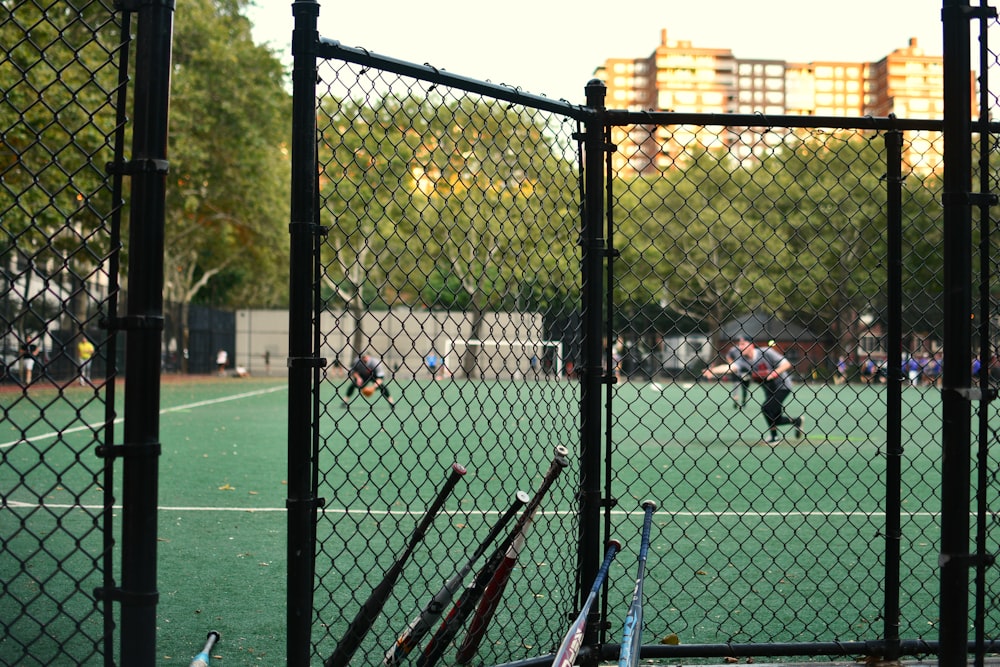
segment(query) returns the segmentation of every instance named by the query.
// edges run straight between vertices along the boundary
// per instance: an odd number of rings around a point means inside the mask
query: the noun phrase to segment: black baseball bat
[[[478,572],[471,585],[466,588],[418,658],[416,667],[432,667],[437,662],[475,608],[495,573],[501,565],[510,546],[531,519],[541,502],[545,494],[563,470],[569,465],[567,448],[557,445],[553,460],[540,485],[518,519],[511,533],[491,555],[487,562]]]
[[[413,550],[423,538],[445,501],[466,471],[462,465],[454,463],[447,479],[411,536],[407,545],[362,606],[331,656],[324,663],[324,667],[346,667],[352,657],[369,631],[382,609]]]
[[[656,503],[650,499],[642,502],[642,507],[645,512],[638,558],[637,576],[632,598],[624,623],[623,635],[619,660],[619,667],[637,667],[639,660],[643,620],[643,602],[642,597],[646,563],[650,541],[652,516],[656,509]]]
[[[523,491],[517,491],[513,503],[494,525],[486,537],[479,545],[465,564],[448,579],[396,641],[393,647],[388,650],[383,661],[384,665],[394,667],[402,664],[406,657],[430,631],[440,618],[448,604],[476,563],[486,552],[489,547],[514,516],[529,500],[529,496]]]
[[[608,544],[604,560],[596,576],[590,592],[581,610],[571,626],[558,650],[552,663],[552,667],[572,667],[575,662],[584,637],[589,611],[601,588],[610,568],[611,563],[621,547],[620,543],[612,539]]]

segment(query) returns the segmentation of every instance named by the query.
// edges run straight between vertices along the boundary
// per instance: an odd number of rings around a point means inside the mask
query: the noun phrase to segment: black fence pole
[[[584,206],[581,237],[582,311],[582,358],[584,369],[581,381],[581,421],[579,546],[577,586],[582,595],[586,594],[601,565],[601,467],[602,441],[601,434],[602,416],[601,405],[605,376],[602,362],[603,298],[602,282],[605,252],[605,244],[602,234],[604,215],[604,168],[605,140],[603,116],[606,88],[600,80],[591,80],[586,87],[587,106],[598,112],[585,124],[584,155]],[[584,648],[596,642],[595,619],[589,619],[583,643]]]
[[[317,211],[316,199],[317,133],[316,115],[317,45],[319,40],[317,23],[320,6],[315,0],[296,0],[292,5],[294,24],[292,44],[293,60],[292,162],[291,167],[289,328],[288,388],[288,464],[287,604],[286,617],[287,631],[286,660],[288,667],[306,667],[310,664],[314,573],[314,527],[317,504],[313,482],[312,413],[313,409],[312,382],[318,363],[313,346],[313,275]]]
[[[123,456],[122,517],[122,584],[117,596],[121,604],[121,665],[150,666],[157,664],[156,638],[157,572],[157,525],[159,441],[160,375],[163,309],[165,202],[169,100],[174,2],[170,0],[139,3],[137,13],[134,118],[131,161],[122,166],[131,176],[131,208],[129,226],[129,285],[125,320],[119,324],[127,333],[125,345],[124,444],[119,453]]]
[[[900,600],[901,483],[902,435],[902,388],[907,379],[902,367],[902,316],[903,300],[902,275],[902,132],[894,130],[885,134],[885,146],[887,199],[886,204],[887,228],[887,360],[889,384],[887,390],[886,495],[885,500],[886,522],[884,639],[886,643],[885,660],[894,661],[899,658]]]
[[[993,185],[991,161],[995,139],[987,124],[990,117],[990,103],[992,96],[989,84],[989,63],[992,56],[989,41],[989,28],[997,16],[997,8],[989,8],[989,16],[979,16],[979,60],[980,64],[978,112],[979,122],[979,179],[980,197],[978,202],[979,244],[979,357],[981,364],[978,388],[982,402],[978,414],[978,433],[976,503],[976,552],[979,556],[975,570],[974,667],[981,667],[985,664],[986,616],[992,595],[987,595],[987,568],[994,566],[994,556],[988,554],[988,535],[992,522],[990,506],[990,481],[994,473],[990,461],[990,443],[995,435],[989,425],[990,415],[989,402],[996,399],[995,390],[991,389],[994,357],[993,342],[991,338],[993,303],[991,292],[994,259],[991,255],[993,222],[989,208],[998,204],[997,194],[991,191]]]
[[[969,6],[967,1],[943,0],[944,86],[944,164],[943,197],[944,210],[943,343],[947,355],[942,374],[942,509],[941,516],[939,665],[965,665],[968,657],[970,554],[970,467],[971,445],[970,377],[971,349],[971,206],[970,63]]]

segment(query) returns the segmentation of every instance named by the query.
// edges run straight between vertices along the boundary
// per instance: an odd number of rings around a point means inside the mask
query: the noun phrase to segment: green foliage
[[[74,328],[87,317],[85,302],[86,283],[105,282],[94,275],[103,271],[116,248],[112,246],[111,220],[119,204],[112,196],[112,182],[104,167],[114,159],[112,138],[116,132],[117,44],[121,31],[110,3],[71,0],[58,4],[4,0],[0,4],[0,77],[5,83],[0,108],[0,252],[4,271],[11,271],[9,288],[2,296],[2,319],[23,337],[46,329]],[[69,308],[58,308],[52,298],[34,298],[41,292],[67,295]]]
[[[324,212],[332,222],[325,247],[324,271],[336,307],[360,308],[368,288],[374,286],[384,302],[421,303],[434,308],[459,308],[471,311],[511,308],[561,299],[574,284],[575,181],[573,165],[558,155],[551,130],[524,111],[467,97],[450,101],[414,95],[382,95],[363,104],[329,97],[321,99],[320,183]]]
[[[277,306],[287,300],[287,228],[290,169],[288,149],[290,102],[280,61],[266,48],[253,44],[248,20],[241,15],[246,0],[193,0],[177,7],[174,37],[169,150],[171,169],[167,194],[166,297],[181,304],[196,300],[204,289],[216,305]]]
[[[729,152],[704,150],[690,153],[683,165],[654,176],[620,179],[615,184],[615,243],[622,255],[616,275],[616,299],[656,304],[701,322],[703,331],[713,332],[727,319],[754,311],[773,314],[821,333],[846,334],[845,318],[854,321],[861,312],[880,314],[885,307],[886,205],[885,163],[880,136],[846,132],[784,137],[780,145],[740,165]],[[906,274],[928,294],[940,289],[940,210],[933,202],[940,185],[934,176],[922,180],[912,173],[903,194]]]

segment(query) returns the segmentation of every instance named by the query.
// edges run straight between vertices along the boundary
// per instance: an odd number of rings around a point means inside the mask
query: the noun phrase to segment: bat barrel
[[[634,667],[638,665],[640,650],[643,621],[642,595],[646,561],[649,547],[652,521],[652,516],[657,507],[655,501],[647,500],[642,502],[642,507],[645,513],[641,536],[636,581],[631,602],[624,623],[621,647],[619,658],[619,667]]]

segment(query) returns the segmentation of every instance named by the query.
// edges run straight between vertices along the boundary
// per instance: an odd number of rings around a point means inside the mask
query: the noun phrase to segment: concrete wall
[[[336,372],[336,365],[349,366],[360,351],[366,350],[381,358],[389,371],[398,377],[424,377],[428,375],[424,362],[426,355],[433,350],[439,355],[444,355],[449,340],[470,338],[472,329],[470,315],[464,312],[416,311],[405,308],[395,308],[390,311],[366,312],[361,321],[362,336],[358,351],[351,346],[356,326],[353,317],[343,311],[322,313],[320,356],[327,358],[328,372]],[[252,376],[287,376],[288,336],[288,312],[281,310],[238,310],[236,314],[236,344],[232,363],[247,368]],[[502,340],[538,341],[543,339],[542,315],[537,313],[486,313],[483,338]]]

